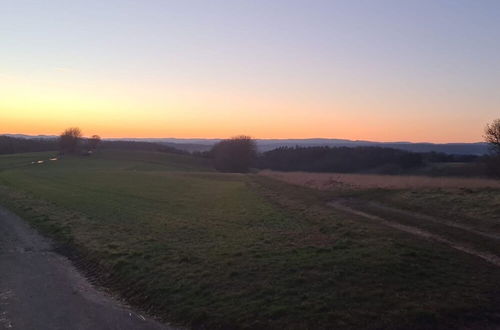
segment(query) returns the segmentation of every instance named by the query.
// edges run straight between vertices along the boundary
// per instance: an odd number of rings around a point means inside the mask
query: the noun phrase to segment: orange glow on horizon
[[[388,124],[374,128],[368,125],[361,127],[357,125],[354,130],[347,127],[343,129],[336,129],[337,134],[328,134],[330,124],[298,126],[296,122],[290,123],[291,130],[286,123],[282,123],[278,126],[272,126],[272,121],[267,125],[260,125],[258,119],[253,123],[247,122],[245,126],[235,127],[226,121],[226,125],[215,120],[211,123],[186,125],[164,124],[160,123],[140,122],[140,119],[127,121],[123,121],[119,126],[110,122],[96,125],[90,121],[80,120],[48,120],[49,123],[41,122],[39,117],[22,120],[6,120],[5,116],[0,116],[2,127],[0,134],[59,135],[65,128],[75,126],[81,128],[85,136],[97,134],[104,138],[226,138],[243,134],[262,139],[293,139],[324,138],[392,142],[397,141],[420,142],[448,143],[459,142],[481,142],[480,138],[472,136],[468,139],[455,138],[455,139],[432,137],[423,132],[405,130],[404,128],[392,127]],[[409,136],[411,132],[414,138],[401,138],[401,136]],[[252,123],[256,128],[252,129]]]
[[[0,134],[59,135],[66,127],[79,126],[86,136],[97,134],[104,138],[224,138],[244,134],[257,138],[285,139],[290,138],[337,138],[355,140],[427,142],[477,142],[482,140],[481,136],[484,123],[473,119],[451,121],[444,115],[421,115],[416,104],[413,109],[407,108],[405,116],[395,116],[401,104],[380,103],[368,106],[362,102],[340,98],[328,102],[320,100],[313,101],[296,97],[269,97],[269,95],[249,92],[241,93],[236,90],[223,92],[184,87],[170,88],[167,92],[159,86],[138,87],[103,82],[91,84],[69,84],[55,80],[36,81],[11,78],[0,84],[5,96],[0,101]]]

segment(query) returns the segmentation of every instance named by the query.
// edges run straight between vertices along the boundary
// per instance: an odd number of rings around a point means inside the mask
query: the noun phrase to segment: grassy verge
[[[396,190],[369,190],[359,193],[359,196],[369,200],[374,200],[399,207],[408,210],[417,212],[450,220],[465,225],[473,227],[481,232],[500,234],[500,189],[486,188],[467,189],[463,188],[461,189],[418,189]]]
[[[0,203],[17,212],[39,229],[75,250],[85,261],[85,265],[94,267],[105,285],[125,296],[129,301],[165,318],[186,324],[217,328],[400,328],[492,326],[497,323],[500,292],[499,269],[466,254],[337,212],[324,206],[327,194],[255,176],[212,173],[202,161],[185,156],[141,153],[106,152],[89,158],[69,158],[37,166],[6,169],[0,173]]]

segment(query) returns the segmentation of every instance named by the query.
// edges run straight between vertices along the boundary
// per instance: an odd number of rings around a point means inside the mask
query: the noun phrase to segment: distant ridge
[[[51,135],[34,135],[16,134],[0,134],[0,136],[5,136],[15,138],[34,139],[51,139],[56,138],[59,136]]]
[[[359,140],[336,139],[320,138],[311,138],[307,139],[256,139],[259,151],[264,152],[280,147],[286,147],[303,146],[301,147],[314,146],[345,147],[372,146],[392,148],[415,152],[439,152],[451,154],[461,154],[482,155],[488,153],[488,146],[485,142],[469,143],[449,143],[439,144],[435,143],[389,142],[378,142]],[[206,151],[210,149],[212,145],[220,141],[222,139],[182,138],[110,138],[104,140],[115,141],[127,141],[150,142],[160,143],[191,152],[196,151]],[[51,139],[58,137],[54,135],[39,135],[9,134],[2,135],[16,138],[37,139]]]

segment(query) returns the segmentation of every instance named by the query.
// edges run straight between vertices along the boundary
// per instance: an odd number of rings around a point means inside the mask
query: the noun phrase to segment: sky
[[[98,134],[103,137],[140,137],[221,138],[244,134],[257,138],[339,138],[380,141],[481,142],[485,125],[500,116],[500,1],[494,0],[365,0],[326,1],[316,0],[205,0],[195,1],[125,0],[45,1],[0,0],[0,133],[57,134],[71,126],[79,126],[87,136]]]

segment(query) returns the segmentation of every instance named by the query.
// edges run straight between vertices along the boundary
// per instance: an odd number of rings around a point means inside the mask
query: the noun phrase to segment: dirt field
[[[461,188],[466,188],[470,189],[479,188],[500,188],[500,180],[476,178],[438,177],[395,175],[354,174],[332,173],[285,172],[280,172],[265,170],[258,173],[262,175],[278,179],[290,183],[318,189],[326,190],[347,188],[350,189],[354,188],[367,189],[373,188],[394,189],[442,188],[446,189]]]

